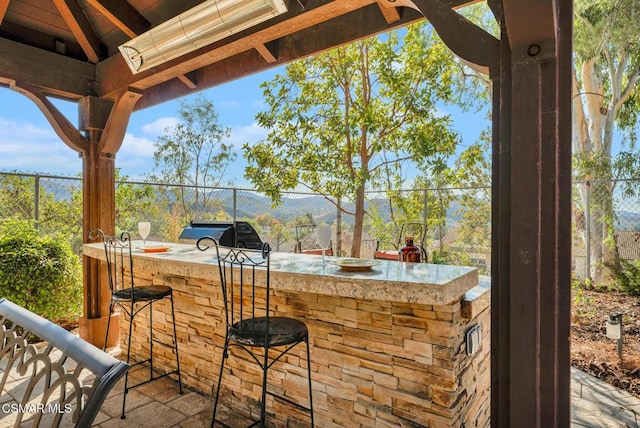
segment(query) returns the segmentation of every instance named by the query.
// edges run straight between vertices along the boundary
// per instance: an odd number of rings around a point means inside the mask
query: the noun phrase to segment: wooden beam
[[[276,62],[269,63],[254,49],[241,52],[234,56],[213,63],[196,71],[198,86],[198,91],[215,86],[301,58],[370,35],[388,30],[389,26],[375,3],[359,11],[358,19],[354,20],[351,15],[345,14],[331,20],[286,36],[278,40],[278,53]],[[171,99],[189,94],[193,91],[173,80],[144,90],[144,98],[136,105],[136,110],[145,108],[162,103]],[[395,25],[402,26],[423,18],[419,13],[413,11],[403,14],[402,20]]]
[[[97,75],[102,96],[110,97],[124,88],[133,87],[144,90],[172,79],[179,75],[198,69],[256,47],[313,27],[331,19],[349,14],[353,17],[349,25],[362,25],[361,9],[373,5],[380,15],[377,0],[336,0],[329,2],[309,2],[304,10],[293,16],[286,14],[252,28],[253,33],[248,36],[245,31],[180,57],[165,64],[135,75],[132,75],[123,58],[118,54],[98,64]],[[376,31],[385,31],[400,25],[391,26],[385,22],[385,26]],[[451,4],[458,6],[469,1],[452,0]],[[350,30],[347,28],[334,28],[330,32]],[[343,43],[351,41],[345,39]],[[371,34],[362,34],[363,37]]]
[[[438,0],[415,0],[415,3],[433,26],[444,43],[457,55],[466,61],[484,68],[488,71],[491,65],[495,70],[499,62],[500,52],[500,42],[496,38]]]
[[[1,25],[3,21],[5,16],[8,9],[9,4],[10,0],[0,0],[0,23]]]
[[[54,4],[77,41],[87,56],[88,60],[93,63],[99,63],[99,42],[97,37],[87,18],[82,10],[76,0],[53,0]]]
[[[16,82],[10,83],[10,89],[15,91],[24,95],[33,101],[43,113],[53,128],[56,133],[64,143],[74,150],[81,153],[88,149],[88,142],[74,126],[70,122],[46,97],[38,88]]]
[[[89,4],[95,8],[101,13],[110,21],[128,36],[132,38],[147,31],[151,26],[149,22],[134,8],[125,0],[87,0]]]
[[[275,18],[261,25],[255,26],[258,30],[249,36],[243,37],[244,32],[229,37],[221,41],[189,53],[167,63],[144,72],[133,75],[121,56],[117,55],[102,62],[99,66],[97,75],[101,86],[100,93],[107,97],[125,87],[133,87],[143,90],[172,79],[179,75],[192,71],[237,54],[254,48],[258,45],[267,43],[293,33],[312,27],[333,17],[342,15],[371,4],[375,4],[377,0],[336,0],[315,8],[307,7],[304,13],[291,17],[287,14]]]
[[[101,155],[115,158],[115,155],[121,146],[125,135],[127,126],[131,115],[138,100],[142,97],[142,93],[138,91],[130,89],[122,93],[116,100],[110,113],[105,127],[99,139],[99,147]]]
[[[88,231],[93,228],[99,228],[109,235],[115,234],[115,159],[111,156],[103,156],[100,149],[99,139],[113,109],[114,102],[95,97],[89,96],[78,101],[79,108],[80,128],[86,131],[89,143],[86,151],[82,154],[83,170],[83,235],[83,242],[88,243]],[[103,347],[105,338],[106,327],[110,312],[109,307],[111,296],[108,285],[108,275],[104,264],[88,257],[83,256],[83,280],[84,284],[83,315],[79,320],[79,332],[81,337],[96,346]],[[117,343],[114,338],[110,338],[109,346]],[[112,318],[112,322],[118,323],[118,318]],[[119,337],[116,329],[114,337]]]
[[[76,100],[91,93],[96,93],[94,81],[95,65],[85,62],[68,58],[64,56],[5,39],[0,38],[0,81],[8,86],[12,82],[17,81],[29,86],[38,87],[45,95],[52,95],[67,99]]]
[[[358,18],[354,19],[350,14],[341,15],[333,19],[278,39],[278,51],[277,60],[272,63],[266,62],[263,56],[259,55],[255,49],[242,52],[234,56],[211,64],[201,68],[194,72],[197,77],[198,91],[213,87],[233,80],[302,58],[306,56],[381,32],[387,31],[391,28],[397,28],[422,19],[422,15],[415,11],[408,11],[404,13],[402,19],[390,27],[379,10],[378,6],[373,4],[358,11]],[[143,99],[136,105],[136,110],[142,109],[163,103],[169,100],[195,92],[174,80],[162,83],[145,90]],[[454,2],[453,6],[460,7],[461,2]]]

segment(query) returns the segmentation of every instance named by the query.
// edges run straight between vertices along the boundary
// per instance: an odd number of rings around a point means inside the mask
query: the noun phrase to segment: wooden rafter
[[[150,27],[150,23],[134,8],[126,0],[88,0],[88,3],[94,7],[123,32],[132,38],[147,31]]]
[[[197,87],[197,80],[195,71],[187,74],[177,76],[178,80],[180,80],[187,88],[192,89],[196,89]]]
[[[171,79],[179,74],[183,74],[251,49],[260,44],[264,44],[296,32],[312,27],[329,19],[341,16],[353,11],[373,4],[377,4],[377,0],[336,0],[307,11],[289,19],[273,20],[276,24],[258,31],[249,37],[232,39],[226,43],[216,43],[178,58],[163,65],[139,74],[132,75],[123,58],[116,56],[102,62],[98,70],[98,79],[101,85],[101,93],[107,95],[119,91],[124,87],[135,87],[143,90]]]
[[[397,7],[396,7],[391,3],[386,0],[378,0],[378,5],[382,14],[387,22],[387,23],[391,24],[400,20],[400,15]]]
[[[77,41],[87,56],[88,60],[93,63],[99,62],[99,42],[97,37],[87,18],[80,7],[76,0],[53,0],[54,4]]]
[[[277,59],[276,54],[271,51],[266,45],[262,44],[258,44],[255,48],[256,48],[257,52],[262,56],[267,63],[272,63],[276,62]]]
[[[33,101],[42,112],[62,141],[72,149],[78,152],[82,153],[88,149],[89,142],[82,135],[71,123],[46,97],[38,88],[22,84],[14,81],[9,86],[11,89],[24,95]]]

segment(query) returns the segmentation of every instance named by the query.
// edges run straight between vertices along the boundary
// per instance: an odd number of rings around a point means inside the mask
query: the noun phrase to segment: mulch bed
[[[603,292],[580,289],[574,290],[572,304],[571,353],[571,365],[629,393],[640,398],[640,297],[616,292]],[[623,313],[623,361],[620,365],[616,340],[609,339],[606,335],[606,321],[609,314]]]

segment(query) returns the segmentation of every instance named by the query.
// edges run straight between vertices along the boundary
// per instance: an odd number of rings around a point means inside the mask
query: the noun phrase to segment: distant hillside
[[[335,223],[337,216],[337,211],[334,205],[321,196],[288,197],[284,195],[282,200],[282,204],[275,208],[271,208],[271,202],[269,198],[254,193],[246,192],[238,192],[237,211],[237,217],[245,216],[250,218],[261,214],[270,213],[276,218],[288,221],[307,214],[311,214],[315,222]],[[386,221],[390,221],[388,204],[386,200],[382,199],[375,199],[367,202],[367,207],[375,205],[379,212]],[[227,212],[233,212],[233,195],[226,195],[221,199]],[[343,215],[343,222],[349,223],[353,223],[353,216],[347,215]],[[354,203],[346,203],[345,210],[353,212],[354,208]]]
[[[269,213],[280,220],[289,221],[309,213],[313,216],[314,221],[318,223],[323,222],[334,223],[337,217],[335,206],[321,196],[308,196],[294,197],[283,195],[282,204],[275,208],[271,207],[271,200],[267,197],[252,192],[238,191],[236,208],[238,217],[244,217],[251,218]],[[383,198],[376,198],[366,202],[366,209],[374,208],[386,223],[391,221],[391,213],[388,200]],[[228,191],[215,191],[211,196],[222,203],[224,210],[230,215],[233,211],[233,193]],[[447,214],[448,222],[455,224],[459,219],[459,205],[454,201],[449,209]],[[343,223],[353,224],[353,215],[343,215]],[[348,203],[344,205],[347,211],[354,212],[354,203]]]
[[[635,212],[621,211],[616,211],[616,230],[631,230],[640,231],[640,213]]]

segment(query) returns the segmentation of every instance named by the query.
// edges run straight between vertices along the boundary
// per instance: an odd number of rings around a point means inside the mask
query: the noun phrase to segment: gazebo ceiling
[[[196,91],[201,90],[367,36],[403,26],[423,16],[409,7],[395,7],[404,1],[372,0],[287,0],[288,12],[256,26],[141,73],[133,75],[118,50],[119,45],[199,4],[201,0],[0,0],[0,85],[9,86],[15,82],[37,88],[44,94],[74,100],[90,95],[113,100],[125,90],[139,91],[142,95],[135,108],[142,109]],[[442,4],[453,9],[478,0],[442,0]]]

